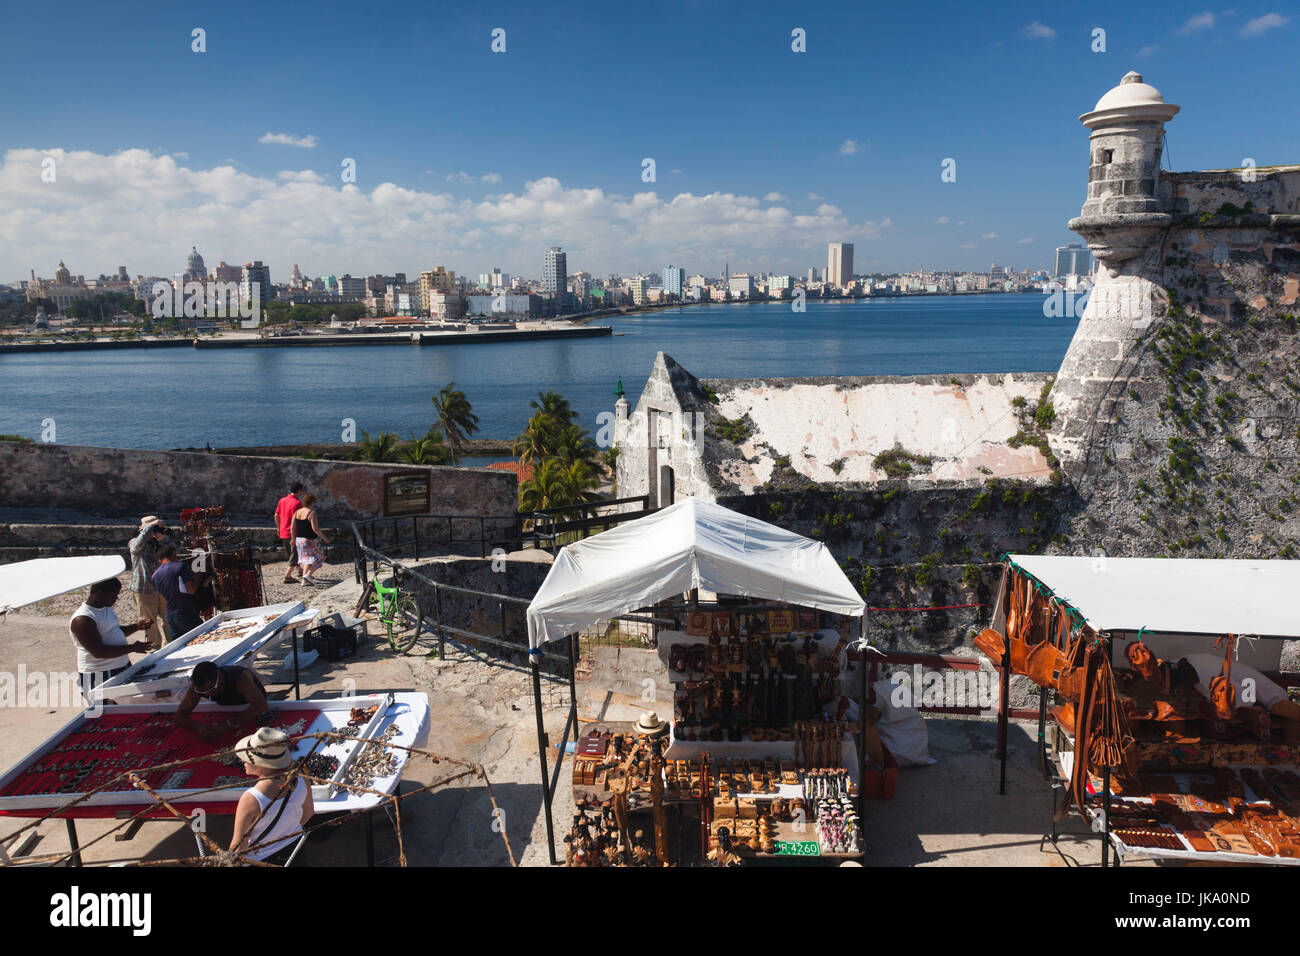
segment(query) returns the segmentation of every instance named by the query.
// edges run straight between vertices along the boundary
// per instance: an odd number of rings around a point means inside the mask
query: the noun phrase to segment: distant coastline
[[[613,330],[608,326],[576,325],[570,328],[558,328],[435,333],[419,332],[381,332],[362,334],[301,335],[278,337],[241,336],[234,334],[209,338],[187,338],[124,340],[104,340],[0,345],[0,354],[22,354],[50,352],[166,348],[224,349],[235,348],[273,348],[347,346],[452,345],[571,338],[587,338],[611,335]]]

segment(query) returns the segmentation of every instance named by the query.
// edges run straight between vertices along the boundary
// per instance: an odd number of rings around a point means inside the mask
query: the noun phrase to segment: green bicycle
[[[391,588],[382,584],[377,579],[372,578],[358,605],[358,616],[363,609],[374,609],[378,619],[385,627],[390,645],[396,653],[406,653],[415,645],[422,630],[423,616],[418,603],[412,596],[401,594],[400,588],[403,575],[402,571],[395,571]]]

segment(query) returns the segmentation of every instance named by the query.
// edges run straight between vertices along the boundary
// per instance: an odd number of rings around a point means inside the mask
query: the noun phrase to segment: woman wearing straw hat
[[[230,850],[241,853],[250,860],[261,861],[290,846],[315,811],[309,784],[299,775],[290,776],[289,771],[294,765],[289,738],[282,730],[265,727],[239,741],[234,752],[244,763],[245,775],[258,778],[257,782],[242,795],[236,809],[234,828]]]

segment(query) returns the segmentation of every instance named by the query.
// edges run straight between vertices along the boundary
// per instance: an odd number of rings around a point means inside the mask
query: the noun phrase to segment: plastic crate
[[[358,652],[360,629],[365,627],[365,620],[346,617],[340,614],[333,614],[322,619],[318,625],[306,631],[303,636],[304,649],[317,651],[326,660],[337,660],[353,656]]]
[[[899,765],[887,747],[882,744],[884,759],[884,770],[868,770],[863,774],[862,783],[862,792],[865,797],[889,799],[894,795],[896,782],[899,771]]]

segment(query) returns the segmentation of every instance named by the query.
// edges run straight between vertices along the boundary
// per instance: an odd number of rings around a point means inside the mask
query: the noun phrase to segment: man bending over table
[[[270,709],[264,688],[256,673],[248,667],[238,665],[220,666],[211,661],[203,661],[196,665],[191,674],[190,685],[174,716],[175,723],[182,728],[200,735],[205,741],[269,715]],[[215,724],[202,723],[189,717],[202,698],[223,706],[244,705],[244,709],[229,715],[225,720]]]

